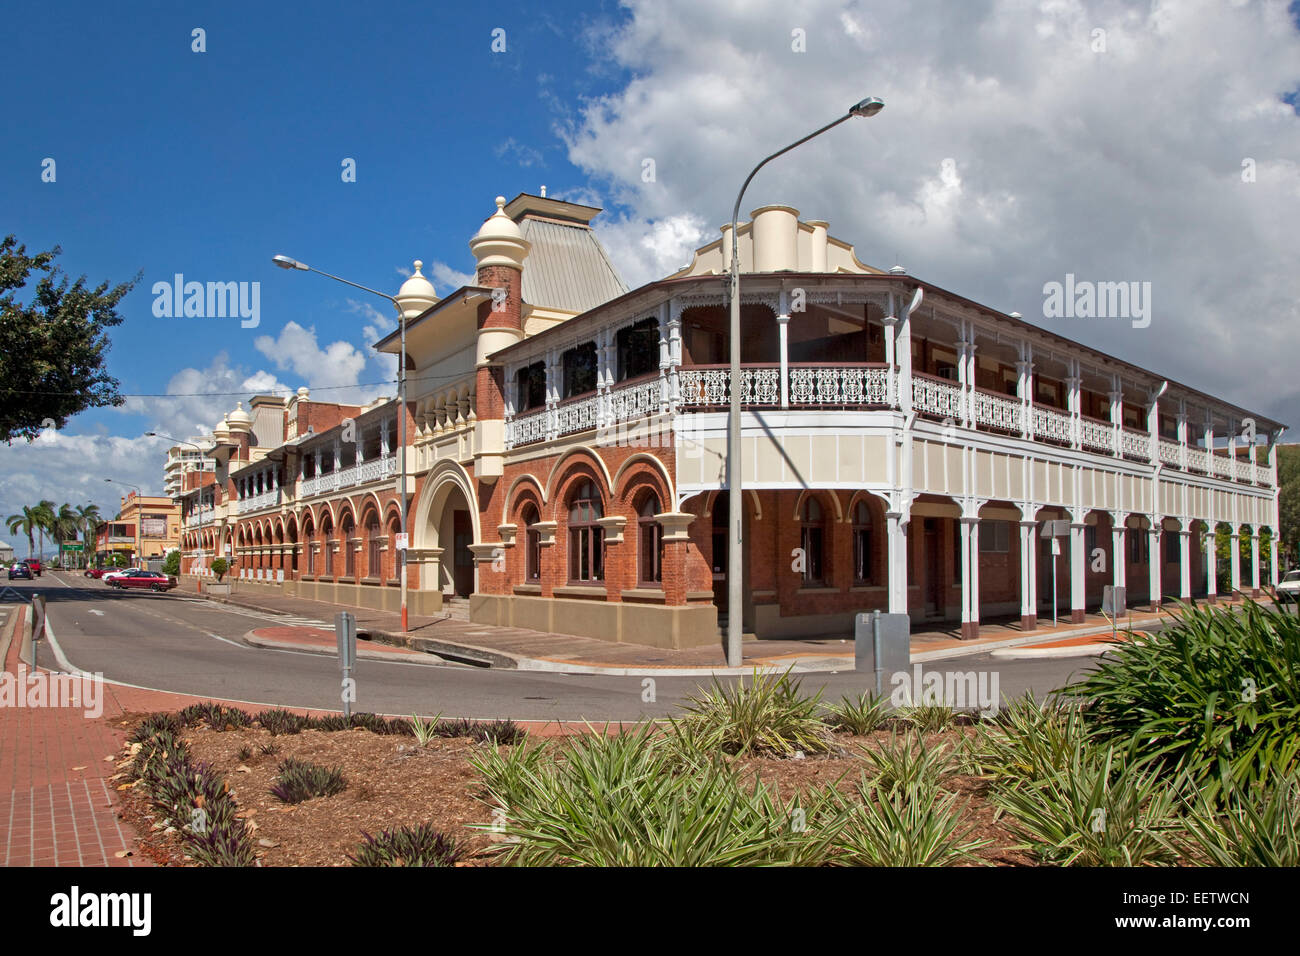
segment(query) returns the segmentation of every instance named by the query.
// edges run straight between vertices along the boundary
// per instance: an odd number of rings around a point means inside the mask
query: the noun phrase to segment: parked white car
[[[109,583],[113,579],[142,569],[134,566],[129,568],[119,569],[108,572],[101,576],[100,580],[105,583]]]
[[[1279,583],[1276,590],[1280,598],[1289,601],[1295,601],[1300,602],[1300,570],[1293,570],[1285,575]]]

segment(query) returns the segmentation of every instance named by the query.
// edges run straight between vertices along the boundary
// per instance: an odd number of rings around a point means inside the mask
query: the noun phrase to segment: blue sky
[[[372,287],[394,291],[403,278],[394,270],[417,256],[472,272],[466,228],[492,212],[491,197],[504,188],[534,190],[550,175],[554,192],[577,179],[552,131],[568,103],[603,90],[613,79],[584,68],[582,25],[618,12],[598,5],[550,4],[544,15],[510,6],[403,4],[313,3],[309,15],[278,4],[57,4],[7,12],[6,73],[27,78],[17,98],[27,106],[11,123],[0,172],[5,227],[33,249],[62,244],[62,266],[95,281],[145,275],[121,308],[127,320],[115,333],[110,368],[127,393],[162,392],[181,349],[199,356],[226,348],[234,361],[256,362],[252,341],[290,320],[315,327],[322,340],[354,334],[358,319],[346,302],[365,296],[319,278],[277,271],[269,258],[280,251]],[[154,318],[151,285],[180,272],[188,279],[261,282],[261,327],[246,330],[228,320]],[[76,419],[81,429],[147,427],[149,416],[98,410]],[[43,183],[39,174],[44,157],[56,159],[57,182]],[[506,53],[491,52],[492,29],[506,29]],[[356,183],[341,181],[342,159],[356,159]],[[206,53],[192,52],[191,29],[206,30]]]
[[[882,268],[900,261],[918,276],[1300,427],[1300,384],[1291,361],[1300,300],[1293,225],[1300,220],[1300,1],[1035,3],[814,0],[705,4],[683,0],[586,1],[539,5],[156,3],[10,5],[0,43],[10,101],[0,161],[0,234],[15,233],[30,251],[62,245],[61,267],[94,283],[144,277],[124,302],[108,363],[130,404],[78,415],[62,433],[0,449],[0,516],[42,497],[117,506],[106,476],[161,489],[164,442],[140,438],[150,428],[186,437],[211,426],[237,401],[273,382],[326,398],[372,397],[392,369],[367,346],[393,321],[386,303],[314,275],[276,270],[269,257],[282,252],[369,286],[395,293],[415,257],[443,295],[473,268],[466,242],[492,209],[492,197],[539,189],[605,207],[595,226],[631,286],[670,272],[717,234],[740,180],[756,160],[874,93],[888,104],[878,118],[850,123],[763,171],[741,212],[766,202],[791,202]],[[1150,329],[1041,319],[1042,285],[1064,277],[1153,281],[1157,315]],[[151,286],[178,273],[188,280],[261,283],[260,327],[242,329],[238,319],[155,318]],[[343,159],[356,160],[357,182],[341,181]],[[641,179],[644,158],[656,159],[657,182]],[[41,182],[46,157],[56,161],[57,181]],[[192,52],[193,29],[204,29],[206,52]],[[1240,171],[1248,158],[1259,175],[1247,186]],[[505,30],[505,53],[491,50],[496,28]]]

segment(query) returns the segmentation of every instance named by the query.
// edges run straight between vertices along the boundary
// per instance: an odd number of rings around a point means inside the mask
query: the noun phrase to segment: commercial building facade
[[[1105,584],[1125,586],[1130,605],[1217,594],[1213,529],[1221,524],[1253,544],[1256,561],[1232,567],[1232,588],[1257,593],[1278,574],[1258,561],[1258,533],[1278,526],[1275,422],[895,270],[869,267],[821,221],[802,221],[791,207],[767,206],[738,228],[742,290],[741,395],[745,629],[760,637],[850,633],[853,614],[879,607],[920,621],[957,622],[969,638],[988,617],[1018,616],[1027,630],[1055,607],[1075,621],[1099,604]],[[477,260],[476,282],[439,299],[418,269],[397,295],[406,315],[408,395],[403,446],[393,400],[362,408],[319,405],[302,392],[292,399],[254,399],[257,423],[240,408],[214,432],[215,486],[224,500],[203,514],[187,504],[188,551],[225,549],[238,560],[238,581],[346,603],[395,607],[400,456],[406,454],[411,608],[425,614],[461,602],[472,620],[677,648],[714,643],[726,607],[728,338],[729,230],[677,274],[628,292],[589,226],[599,209],[524,194],[498,208],[469,244]],[[397,354],[397,333],[375,346]]]

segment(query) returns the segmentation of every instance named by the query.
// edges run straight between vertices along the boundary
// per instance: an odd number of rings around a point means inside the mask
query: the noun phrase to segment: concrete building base
[[[704,604],[669,607],[628,602],[610,602],[563,598],[474,594],[469,599],[471,621],[480,624],[523,628],[548,633],[569,634],[621,643],[676,649],[714,645],[720,641],[716,607]]]

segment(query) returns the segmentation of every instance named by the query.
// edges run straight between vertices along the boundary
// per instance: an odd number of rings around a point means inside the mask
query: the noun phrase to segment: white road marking
[[[99,616],[104,616],[104,612],[100,610],[91,608],[92,609],[88,609],[90,613]]]

